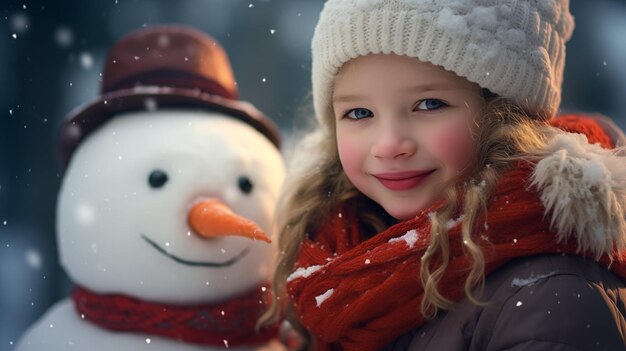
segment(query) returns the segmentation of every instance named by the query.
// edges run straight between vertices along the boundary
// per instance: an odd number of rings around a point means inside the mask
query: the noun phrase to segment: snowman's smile
[[[248,254],[250,248],[248,247],[245,248],[237,255],[224,262],[209,262],[193,261],[184,259],[170,253],[166,250],[160,246],[146,235],[141,233],[142,238],[159,252],[173,260],[177,262],[185,265],[194,266],[211,267],[213,268],[228,267],[232,265]]]

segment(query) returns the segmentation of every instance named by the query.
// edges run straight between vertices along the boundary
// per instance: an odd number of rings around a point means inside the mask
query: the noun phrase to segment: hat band
[[[128,89],[140,86],[160,86],[173,88],[196,89],[208,94],[221,96],[228,99],[235,100],[239,99],[237,92],[230,91],[226,89],[220,84],[214,81],[195,75],[184,72],[164,70],[158,71],[151,71],[131,76],[111,84],[103,84],[102,94],[124,89]]]

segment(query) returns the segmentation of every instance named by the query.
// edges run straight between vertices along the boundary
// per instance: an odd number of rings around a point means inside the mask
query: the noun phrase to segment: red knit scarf
[[[260,345],[276,337],[278,333],[278,327],[274,326],[262,329],[258,334],[255,329],[255,323],[270,301],[269,290],[261,286],[245,294],[220,304],[187,306],[168,305],[149,302],[118,294],[100,295],[81,287],[75,287],[72,296],[77,312],[98,326],[115,331],[148,333],[185,342],[224,347]]]
[[[310,240],[305,240],[296,263],[297,270],[288,278],[287,288],[300,321],[313,335],[319,350],[376,350],[427,321],[420,315],[420,306],[423,296],[423,289],[420,282],[420,269],[421,259],[429,243],[430,224],[429,213],[438,210],[434,207],[425,210],[412,219],[393,226],[369,239],[365,239],[360,233],[355,214],[347,210],[338,211],[328,223]],[[576,242],[557,243],[537,192],[529,188],[528,181],[534,166],[526,162],[521,162],[500,179],[488,205],[487,214],[478,218],[476,228],[479,234],[476,240],[484,251],[486,276],[514,258],[545,253],[564,253],[591,256],[577,252]],[[464,282],[472,262],[464,253],[459,223],[454,223],[448,232],[451,258],[447,269],[438,287],[444,296],[454,301],[464,298]],[[610,268],[619,275],[626,278],[626,253],[619,253]],[[585,129],[591,143],[599,142],[608,147],[606,135],[595,126],[592,133]],[[586,124],[577,119],[574,124],[561,120],[559,127],[573,131]],[[600,262],[608,265],[608,257],[601,257]]]

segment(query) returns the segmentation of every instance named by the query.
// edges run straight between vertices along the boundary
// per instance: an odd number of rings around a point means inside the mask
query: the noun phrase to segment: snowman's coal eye
[[[167,174],[163,171],[158,169],[151,172],[148,178],[148,182],[151,187],[154,188],[159,188],[163,187],[166,182],[167,182],[168,178]]]
[[[240,176],[238,179],[238,185],[240,189],[243,193],[248,194],[252,192],[254,186],[250,179],[246,176]]]

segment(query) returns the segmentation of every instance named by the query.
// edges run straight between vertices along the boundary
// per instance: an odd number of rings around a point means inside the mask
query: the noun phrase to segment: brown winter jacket
[[[453,310],[441,314],[420,328],[396,340],[385,350],[488,351],[504,350],[513,351],[531,350],[536,351],[626,350],[626,283],[596,263],[579,257],[560,255],[542,255],[515,260],[497,271],[487,278],[481,301],[486,302],[485,306],[478,306],[465,299],[458,303]]]

